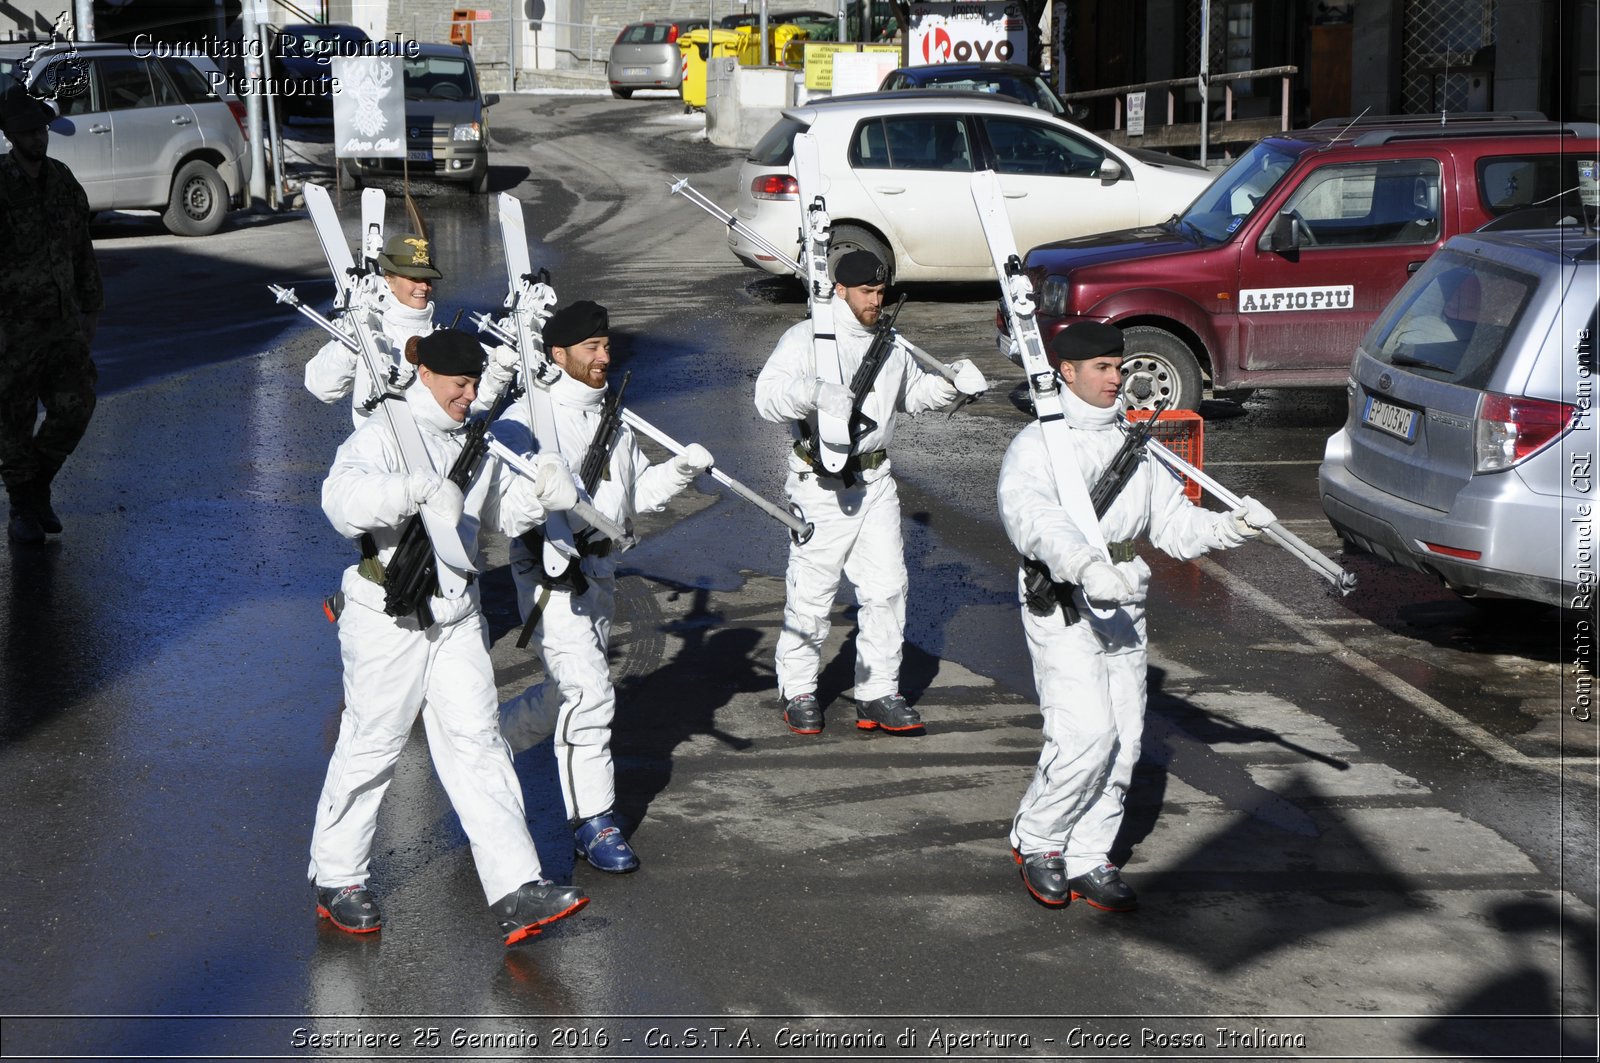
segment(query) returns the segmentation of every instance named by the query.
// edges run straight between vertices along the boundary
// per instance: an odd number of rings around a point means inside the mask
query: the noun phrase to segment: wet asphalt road
[[[380,823],[373,878],[387,917],[383,933],[356,939],[317,924],[304,874],[312,805],[338,725],[337,642],[317,607],[351,553],[318,512],[318,486],[348,417],[307,397],[299,375],[321,335],[266,294],[269,280],[326,309],[332,288],[303,213],[243,219],[203,241],[164,236],[153,216],[114,215],[95,230],[110,297],[97,351],[105,394],[90,433],[57,484],[67,535],[0,568],[4,673],[0,699],[0,795],[10,823],[0,895],[0,1044],[6,1056],[480,1058],[648,1057],[1343,1057],[1592,1056],[1595,1043],[1595,730],[1564,711],[1570,617],[1465,604],[1423,578],[1350,557],[1361,588],[1342,601],[1283,552],[1257,545],[1188,566],[1153,558],[1151,712],[1120,853],[1145,905],[1135,916],[1039,909],[1020,890],[1003,836],[1038,749],[1038,720],[1011,590],[1013,560],[992,509],[1002,449],[1023,423],[1020,371],[992,352],[992,293],[980,285],[913,289],[900,323],[927,350],[976,359],[996,388],[957,416],[902,420],[895,447],[911,579],[904,686],[930,721],[925,738],[866,736],[851,729],[845,657],[824,672],[829,727],[815,740],[788,735],[777,719],[770,655],[783,594],[784,531],[706,479],[678,500],[626,562],[615,641],[619,800],[645,867],[620,880],[572,866],[548,745],[519,756],[533,830],[550,874],[590,891],[590,908],[512,951],[498,944],[460,831],[418,738],[406,749]],[[671,101],[510,95],[496,113],[493,187],[525,200],[535,264],[550,267],[559,295],[607,303],[633,410],[680,440],[704,442],[727,471],[773,499],[783,480],[783,433],[755,417],[748,395],[770,345],[805,310],[797,286],[739,268],[715,223],[666,193],[673,174],[727,204],[739,153],[706,145]],[[1336,554],[1315,498],[1315,460],[1344,413],[1340,394],[1262,392],[1245,403],[1206,403],[1206,466],[1231,486],[1264,499],[1297,534]],[[498,304],[505,285],[491,200],[417,185],[447,279],[437,294],[441,318]],[[503,695],[537,679],[539,666],[514,648],[516,613],[502,544],[493,543],[483,588]],[[841,603],[832,644],[848,654],[851,610]],[[309,142],[290,161],[309,169],[320,157]]]

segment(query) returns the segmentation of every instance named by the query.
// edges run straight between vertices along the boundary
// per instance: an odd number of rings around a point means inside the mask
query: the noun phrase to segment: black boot
[[[8,526],[8,536],[12,542],[28,545],[37,545],[45,542],[45,531],[40,522],[33,501],[32,485],[22,484],[10,488],[10,510]]]
[[[1024,855],[1013,847],[1012,854],[1015,862],[1020,865],[1021,878],[1029,894],[1039,903],[1048,907],[1063,907],[1069,903],[1069,890],[1064,872],[1064,859],[1059,851],[1042,852]]]
[[[339,888],[317,888],[318,903],[317,908],[318,915],[328,919],[339,929],[352,933],[368,933],[379,930],[381,926],[381,915],[375,900],[364,885],[358,884]]]
[[[559,886],[547,881],[527,882],[517,890],[491,905],[491,909],[505,937],[505,945],[509,946],[527,937],[539,934],[544,926],[575,913],[589,903],[589,898],[574,886]]]
[[[63,529],[60,519],[51,506],[51,486],[47,483],[34,485],[31,498],[34,514],[42,530],[49,534],[60,534]]]
[[[1105,863],[1084,874],[1067,880],[1071,899],[1082,899],[1091,906],[1105,911],[1120,912],[1132,911],[1137,908],[1137,899],[1134,892],[1121,877],[1119,868],[1110,863]]]

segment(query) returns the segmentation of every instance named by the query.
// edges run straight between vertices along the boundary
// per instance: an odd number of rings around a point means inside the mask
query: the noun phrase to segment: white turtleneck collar
[[[607,389],[593,388],[562,370],[559,379],[552,384],[550,390],[552,399],[566,406],[597,408],[606,399]]]
[[[458,422],[444,409],[422,381],[419,374],[404,393],[413,418],[418,425],[439,435],[449,435],[462,429],[465,422]]]
[[[873,330],[861,324],[844,298],[836,293],[832,301],[832,310],[836,335],[841,338],[849,337],[866,338],[872,336]]]
[[[1119,411],[1120,403],[1104,408],[1093,406],[1072,392],[1063,381],[1060,392],[1064,418],[1071,427],[1088,430],[1101,430],[1114,425]]]
[[[386,323],[394,326],[385,331],[404,332],[411,334],[419,334],[427,330],[431,322],[434,311],[434,304],[431,300],[421,309],[407,306],[391,296],[387,301],[382,313]]]

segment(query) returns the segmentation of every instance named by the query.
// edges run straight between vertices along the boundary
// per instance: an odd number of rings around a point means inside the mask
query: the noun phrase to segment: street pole
[[[267,199],[261,95],[260,91],[264,86],[263,58],[256,44],[261,36],[259,26],[264,20],[264,0],[246,0],[241,6],[242,38],[245,54],[245,99],[247,110],[247,127],[251,165],[249,186],[252,210],[259,210]]]
[[[1201,11],[1201,33],[1198,90],[1201,110],[1200,119],[1200,164],[1203,168],[1207,163],[1209,140],[1209,117],[1208,94],[1210,43],[1210,25],[1211,7],[1210,0],[1202,0]]]
[[[74,0],[74,35],[76,40],[84,42],[91,42],[96,40],[93,8],[93,0]]]

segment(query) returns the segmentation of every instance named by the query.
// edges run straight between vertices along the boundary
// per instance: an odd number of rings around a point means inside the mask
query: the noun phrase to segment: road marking
[[[1502,760],[1548,774],[1560,774],[1591,785],[1597,784],[1593,774],[1584,774],[1578,766],[1526,755],[1424,692],[1323,632],[1291,610],[1229,571],[1211,558],[1201,557],[1195,562],[1207,573],[1298,634],[1318,650],[1375,683],[1477,748]]]

